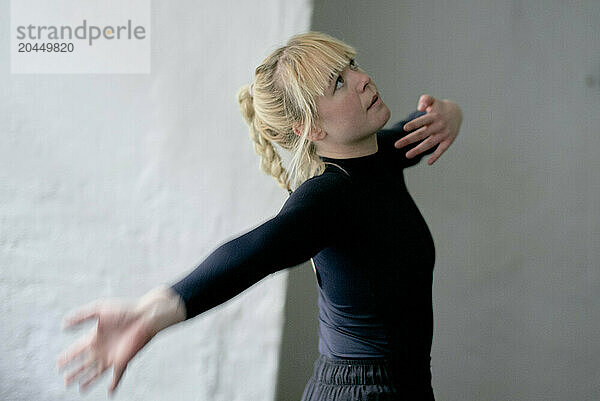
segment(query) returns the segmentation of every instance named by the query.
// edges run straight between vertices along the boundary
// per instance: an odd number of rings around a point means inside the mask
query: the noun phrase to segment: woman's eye
[[[336,81],[335,90],[339,89],[338,85],[337,87],[338,82],[340,82],[341,80],[342,85],[344,81],[341,75],[339,75]]]
[[[349,63],[349,68],[352,70],[358,70],[358,68],[359,68],[354,59],[351,59]],[[341,75],[339,75],[336,81],[334,91],[340,88],[340,87],[337,86],[338,83],[344,83],[344,80]]]

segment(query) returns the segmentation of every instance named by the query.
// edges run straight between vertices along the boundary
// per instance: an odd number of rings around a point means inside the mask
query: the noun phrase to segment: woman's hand
[[[428,161],[428,165],[432,165],[446,150],[454,141],[458,134],[462,121],[462,112],[459,106],[455,103],[446,99],[440,101],[429,95],[422,95],[419,100],[418,111],[427,111],[427,114],[413,120],[404,125],[403,130],[408,131],[416,130],[395,142],[395,148],[401,148],[407,145],[421,140],[427,138],[420,144],[406,153],[406,158],[411,158],[439,144],[439,145]]]
[[[65,372],[65,386],[69,385],[76,380],[80,380],[80,391],[83,391],[99,377],[109,367],[114,367],[113,380],[108,392],[113,392],[117,386],[129,362],[144,345],[150,341],[153,336],[142,311],[133,304],[128,304],[121,301],[111,300],[98,301],[80,308],[64,320],[63,328],[71,328],[90,319],[98,319],[96,327],[60,355],[57,361],[57,367],[61,369],[70,363],[74,366],[69,372]]]

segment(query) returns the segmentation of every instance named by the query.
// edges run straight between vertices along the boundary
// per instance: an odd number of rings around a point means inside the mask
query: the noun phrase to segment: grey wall
[[[290,270],[289,268],[286,289],[284,313],[285,319],[283,327],[280,349],[275,399],[279,401],[300,400],[308,380],[312,373],[315,361],[318,357],[318,307],[317,302],[318,292],[316,279],[311,263],[308,262]]]
[[[0,1],[0,400],[80,400],[76,386],[65,390],[55,366],[57,354],[86,332],[61,333],[60,320],[67,311],[97,298],[116,297],[133,299],[159,284],[172,282],[191,270],[217,246],[274,216],[289,195],[259,169],[259,162],[234,96],[238,88],[252,79],[255,67],[276,47],[284,43],[292,33],[308,30],[311,2],[275,0],[257,3],[229,0],[218,2],[152,2],[152,73],[148,75],[10,75],[9,26],[9,1]],[[287,271],[270,276],[235,299],[199,317],[160,333],[129,365],[115,398],[121,400],[270,400],[274,398]],[[111,377],[107,373],[87,395],[87,400],[104,400]]]
[[[600,334],[600,157],[600,1],[561,2],[557,1],[430,1],[418,2],[315,0],[312,28],[341,38],[359,49],[358,63],[371,74],[393,114],[390,123],[403,118],[416,108],[417,98],[424,93],[457,101],[464,111],[464,122],[458,139],[432,167],[423,162],[405,172],[408,187],[433,232],[436,248],[434,283],[435,330],[432,354],[433,387],[438,400],[599,400]],[[316,292],[312,279],[294,293]],[[305,345],[305,352],[313,352],[316,342]],[[305,304],[306,311],[316,308],[315,304]],[[302,352],[290,347],[290,354]],[[306,267],[305,278],[313,273]]]

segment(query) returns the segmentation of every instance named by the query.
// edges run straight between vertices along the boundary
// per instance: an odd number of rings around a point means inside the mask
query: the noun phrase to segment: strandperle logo
[[[151,74],[151,43],[152,39],[151,18],[151,0],[11,0],[10,11],[11,15],[10,34],[11,73],[22,74],[42,73],[61,74],[89,73],[96,74]]]
[[[16,38],[19,40],[31,39],[32,40],[69,40],[76,39],[87,40],[90,47],[95,40],[142,40],[146,38],[146,31],[145,27],[140,25],[134,26],[131,20],[127,20],[127,25],[106,25],[101,27],[96,25],[88,25],[87,19],[83,19],[83,23],[74,28],[68,25],[56,26],[35,25],[19,26],[16,29],[17,34]]]

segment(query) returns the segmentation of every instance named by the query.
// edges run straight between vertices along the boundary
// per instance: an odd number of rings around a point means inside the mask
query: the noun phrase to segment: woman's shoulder
[[[347,173],[340,169],[334,166],[328,166],[322,174],[311,177],[299,186],[296,190],[309,191],[329,192],[334,191],[344,191],[349,189],[352,182]]]
[[[326,203],[331,203],[335,201],[345,199],[351,191],[351,179],[341,170],[327,168],[322,174],[311,177],[301,184],[290,196],[287,203],[301,204],[307,206],[315,202],[321,204]]]

